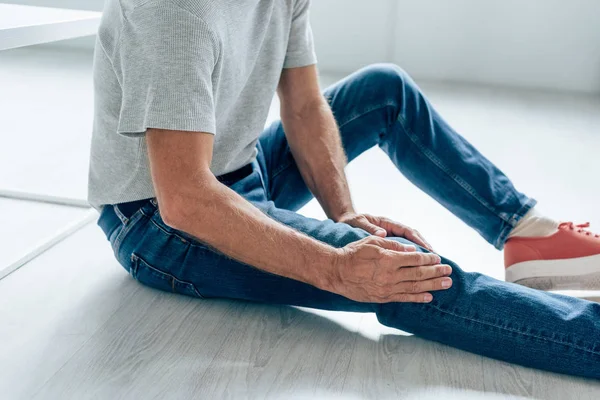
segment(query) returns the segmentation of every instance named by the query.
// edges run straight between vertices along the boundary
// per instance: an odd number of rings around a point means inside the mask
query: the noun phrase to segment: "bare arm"
[[[320,288],[328,288],[332,278],[329,273],[337,255],[337,250],[273,220],[226,186],[221,184],[209,170],[213,145],[213,135],[202,133],[149,130],[147,138],[152,175],[157,193],[161,216],[168,225],[188,233],[211,245],[231,257],[269,272],[305,282]]]
[[[452,272],[449,266],[435,265],[441,261],[438,255],[409,252],[415,250],[395,242],[372,236],[342,248],[337,249],[313,239],[271,219],[239,195],[219,182],[209,170],[213,148],[213,135],[202,133],[149,129],[147,133],[148,152],[152,177],[161,215],[166,224],[193,236],[233,258],[268,272],[298,280],[357,301],[368,302],[431,302],[429,291],[443,289],[442,280]]]
[[[281,100],[281,114],[285,133],[292,153],[304,180],[310,190],[318,200],[329,218],[363,229],[370,233],[381,237],[392,236],[404,237],[429,250],[434,250],[418,231],[388,218],[356,213],[352,204],[350,192],[344,170],[347,161],[341,143],[339,131],[331,109],[320,92],[316,66],[311,66],[284,70],[279,82],[278,93]]]
[[[303,178],[309,189],[315,196],[323,208],[327,216],[338,222],[344,214],[355,213],[344,169],[347,163],[346,157],[343,150],[337,125],[329,105],[321,94],[318,82],[316,65],[311,66],[284,70],[280,79],[278,92],[281,102],[281,116],[289,146]]]

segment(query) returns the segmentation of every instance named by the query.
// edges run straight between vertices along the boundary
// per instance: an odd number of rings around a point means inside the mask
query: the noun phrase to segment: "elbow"
[[[192,228],[198,229],[198,226],[193,226],[195,222],[202,216],[206,216],[210,209],[219,202],[216,199],[220,184],[212,175],[207,179],[197,180],[195,184],[187,184],[179,186],[187,189],[185,190],[177,190],[165,193],[161,193],[158,197],[158,205],[160,216],[165,224],[171,228],[189,233]]]
[[[169,198],[170,199],[159,199],[159,210],[160,216],[165,225],[173,229],[183,231],[185,230],[184,223],[186,219],[184,206],[182,207],[180,202]]]
[[[164,224],[171,228],[181,231],[185,231],[189,229],[188,225],[193,216],[192,214],[198,211],[189,205],[195,204],[196,208],[202,206],[203,202],[193,193],[185,193],[180,190],[166,193],[162,193],[158,197],[158,207],[160,216]]]

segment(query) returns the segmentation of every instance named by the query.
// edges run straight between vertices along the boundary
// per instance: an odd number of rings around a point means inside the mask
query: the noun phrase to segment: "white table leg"
[[[56,196],[25,192],[2,189],[0,189],[0,197],[18,200],[22,200],[38,202],[83,208],[90,208],[89,204],[86,200]]]
[[[85,216],[61,229],[57,233],[33,247],[24,256],[0,270],[0,280],[4,279],[4,278],[20,268],[36,257],[48,250],[76,232],[97,218],[99,214],[94,210],[90,210]]]

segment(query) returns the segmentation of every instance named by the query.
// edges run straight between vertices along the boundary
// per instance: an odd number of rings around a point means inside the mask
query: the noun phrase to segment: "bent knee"
[[[397,65],[390,63],[381,63],[368,66],[362,69],[359,73],[366,84],[365,86],[369,88],[369,92],[374,93],[378,103],[383,102],[396,105],[402,103],[406,97],[412,97],[412,94],[419,91],[417,86],[407,72]]]
[[[380,85],[385,88],[396,88],[407,85],[412,84],[412,80],[407,72],[397,65],[392,63],[380,63],[376,64],[373,64],[364,68],[363,72],[373,84]]]

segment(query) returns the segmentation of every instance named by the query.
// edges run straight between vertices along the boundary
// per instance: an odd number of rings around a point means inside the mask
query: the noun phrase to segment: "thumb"
[[[387,236],[387,231],[384,229],[367,221],[361,221],[360,226],[363,229],[370,233],[370,234],[384,238]]]

